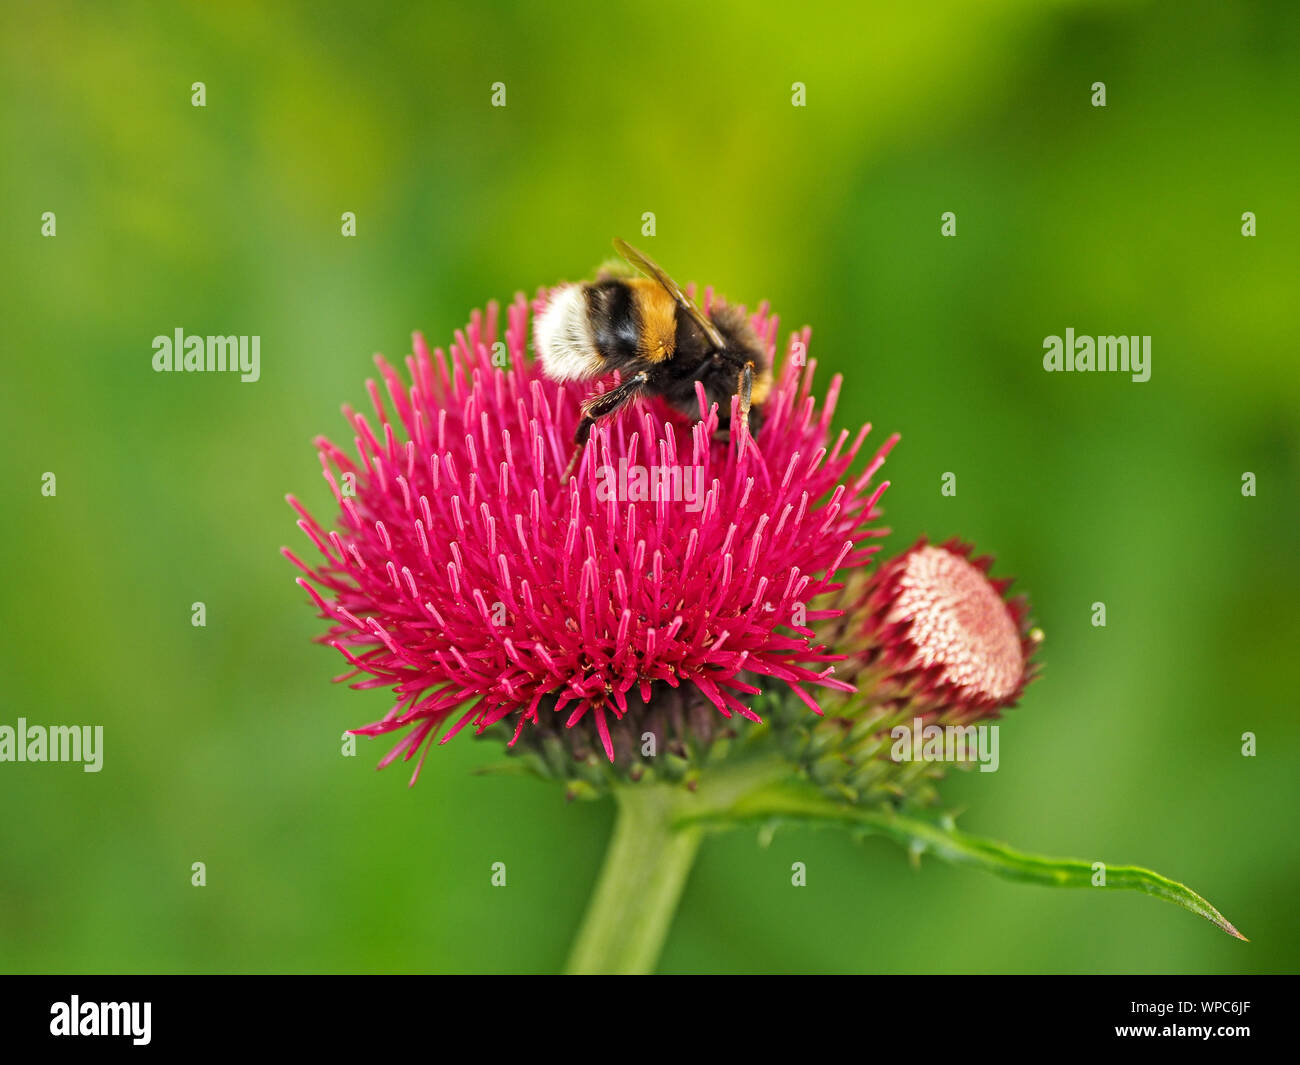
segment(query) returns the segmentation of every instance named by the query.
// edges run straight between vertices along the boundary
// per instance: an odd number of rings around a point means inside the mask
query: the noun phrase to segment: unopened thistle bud
[[[921,805],[934,799],[932,783],[950,764],[969,765],[980,727],[1014,704],[1035,672],[1030,660],[1042,633],[1027,628],[1025,600],[1004,596],[1012,581],[990,579],[991,557],[971,558],[971,547],[956,541],[931,546],[924,539],[871,576],[856,597],[842,649],[850,656],[838,673],[858,688],[817,722],[782,717],[786,751],[798,757],[813,780],[837,796],[861,803],[906,801]],[[951,758],[954,740],[959,743],[959,757]]]

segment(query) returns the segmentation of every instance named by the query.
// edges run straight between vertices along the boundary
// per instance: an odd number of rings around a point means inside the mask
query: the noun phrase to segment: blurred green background
[[[571,805],[542,783],[470,775],[499,752],[466,736],[433,752],[413,792],[401,768],[375,775],[384,740],[341,758],[341,732],[381,716],[390,700],[329,684],[339,666],[278,548],[306,549],[282,494],[295,491],[324,519],[334,513],[310,440],[319,431],[350,442],[338,405],[363,404],[373,351],[404,357],[414,328],[443,345],[475,306],[591,270],[618,234],[643,245],[672,271],[752,304],[768,297],[789,328],[810,322],[818,364],[848,376],[837,423],[903,433],[887,467],[891,554],[922,534],[971,538],[1029,593],[1046,636],[1044,677],[1004,720],[997,774],[958,774],[944,790],[965,828],[1041,852],[1148,865],[1201,891],[1254,941],[1239,944],[1183,911],[1139,896],[1019,886],[928,861],[916,872],[890,844],[791,828],[764,850],[747,831],[706,843],[661,963],[665,971],[1110,972],[1295,971],[1298,783],[1297,334],[1300,23],[1294,3],[1024,3],[440,4],[5,4],[0,115],[5,494],[4,685],[0,723],[103,724],[105,768],[0,763],[0,969],[7,971],[551,971],[561,966],[613,822],[611,803]],[[151,339],[181,326],[189,332],[262,336],[262,379],[153,373]],[[1065,331],[1153,335],[1152,379],[1043,373],[1042,340]],[[790,888],[793,860],[808,863],[808,887]],[[507,862],[508,888],[489,886],[492,862]],[[357,212],[357,237],[340,236],[341,212]],[[207,628],[191,627],[191,602],[207,603]],[[957,213],[957,237],[939,236],[943,211]],[[191,862],[207,863],[207,887],[191,887]],[[1090,625],[1092,602],[1107,603],[1108,627]],[[42,212],[57,213],[57,237],[40,236]],[[57,473],[58,496],[41,497],[42,472]],[[639,238],[644,211],[656,212],[657,236]],[[1241,236],[1242,212],[1258,215],[1258,237]],[[495,81],[507,84],[507,107],[488,106]],[[1107,107],[1090,106],[1093,81],[1106,82]],[[191,107],[192,82],[206,82],[207,107]],[[1242,472],[1257,474],[1258,496],[1241,496]],[[1244,731],[1258,735],[1258,756],[1240,755]],[[939,494],[945,471],[957,473],[957,496]],[[806,83],[807,107],[791,106],[793,82]]]

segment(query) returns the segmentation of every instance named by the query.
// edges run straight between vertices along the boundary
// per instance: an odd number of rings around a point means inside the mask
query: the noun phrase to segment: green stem
[[[589,907],[565,968],[569,974],[645,974],[654,970],[705,829],[694,821],[730,808],[739,797],[782,778],[790,771],[779,762],[763,760],[711,768],[694,792],[681,784],[628,784],[615,789],[617,811],[613,834]]]
[[[670,789],[662,786],[628,786],[616,791],[618,807],[613,836],[589,908],[569,959],[567,973],[641,974],[653,971],[701,840],[702,829],[694,826],[673,829],[675,806]]]

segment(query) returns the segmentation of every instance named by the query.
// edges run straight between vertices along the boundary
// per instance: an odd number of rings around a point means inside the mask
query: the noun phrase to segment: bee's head
[[[716,304],[710,310],[709,317],[725,341],[724,349],[711,351],[711,358],[717,363],[739,368],[751,362],[759,366],[767,365],[768,359],[766,351],[750,324],[748,317],[736,306],[725,304]]]

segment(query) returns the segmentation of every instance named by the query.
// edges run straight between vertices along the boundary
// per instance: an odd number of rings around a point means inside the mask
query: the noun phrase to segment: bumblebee
[[[585,400],[575,436],[576,450],[569,475],[594,425],[640,396],[660,396],[687,414],[697,411],[696,382],[701,383],[709,403],[717,403],[723,425],[730,428],[731,398],[739,395],[739,418],[750,434],[758,432],[762,404],[772,390],[771,360],[745,315],[736,307],[717,304],[706,315],[665,271],[643,253],[617,238],[613,245],[627,263],[646,276],[614,277],[603,271],[595,281],[558,287],[534,322],[534,345],[546,375],[559,382],[592,380],[620,370],[620,384]]]

